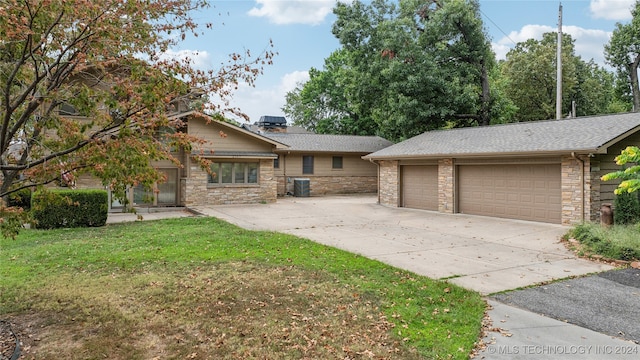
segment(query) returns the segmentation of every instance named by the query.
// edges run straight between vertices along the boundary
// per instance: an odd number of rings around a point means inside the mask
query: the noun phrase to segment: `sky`
[[[308,72],[311,68],[322,69],[325,59],[341,46],[330,30],[335,19],[332,11],[336,0],[232,0],[222,1],[210,0],[211,8],[192,15],[198,23],[213,23],[213,27],[197,38],[188,38],[170,51],[172,56],[190,56],[195,67],[205,70],[218,70],[231,53],[250,50],[253,55],[268,49],[277,52],[272,65],[267,65],[253,87],[241,83],[230,102],[250,117],[250,123],[257,122],[262,115],[286,116],[282,110],[286,93],[294,89],[298,83],[308,80]],[[479,0],[482,19],[498,59],[504,59],[507,52],[517,43],[532,38],[541,39],[543,33],[558,31],[559,5],[563,4],[562,18],[563,32],[570,34],[575,41],[576,53],[586,61],[592,59],[601,66],[607,66],[603,57],[604,46],[608,41],[617,23],[628,23],[631,19],[630,9],[636,0],[567,0],[563,1],[533,0]],[[273,49],[268,46],[271,40],[274,45]]]

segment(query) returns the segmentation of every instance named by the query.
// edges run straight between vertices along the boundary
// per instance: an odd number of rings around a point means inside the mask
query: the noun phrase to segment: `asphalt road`
[[[500,294],[492,297],[497,301],[596,331],[605,334],[640,344],[640,269],[624,269],[604,272],[595,275],[556,282],[549,284]]]

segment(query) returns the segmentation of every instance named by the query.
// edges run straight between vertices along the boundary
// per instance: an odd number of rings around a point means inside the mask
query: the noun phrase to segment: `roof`
[[[626,113],[622,114],[542,121],[518,123],[480,127],[430,131],[376,152],[364,157],[368,159],[390,159],[424,157],[449,157],[482,156],[539,154],[582,153],[606,153],[607,148],[616,142],[640,129],[640,113]]]
[[[266,131],[262,130],[260,126],[259,127],[257,123],[255,124],[250,124],[242,123],[241,127],[252,132],[260,134],[268,133],[271,131]],[[287,126],[286,129],[286,133],[290,134],[291,133],[313,133],[299,126]],[[273,133],[277,133],[277,131],[273,131]]]
[[[264,136],[284,144],[289,145],[289,151],[308,152],[325,152],[356,153],[367,154],[386,148],[394,143],[377,136],[362,136],[340,135],[312,134],[269,133],[265,133]]]
[[[276,140],[268,138],[260,134],[251,131],[239,126],[227,122],[215,120],[208,115],[200,112],[192,111],[187,112],[178,114],[173,116],[174,118],[191,117],[199,117],[204,119],[208,121],[214,122],[219,125],[226,128],[249,136],[274,145],[278,149],[283,148],[287,148],[286,144],[281,143]]]

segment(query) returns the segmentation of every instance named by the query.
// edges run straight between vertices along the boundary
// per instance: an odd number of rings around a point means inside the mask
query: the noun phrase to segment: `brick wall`
[[[455,184],[454,180],[455,176],[453,159],[440,159],[438,162],[438,211],[446,213],[454,213],[455,207],[455,200],[454,196]]]
[[[266,202],[275,202],[277,195],[277,183],[274,175],[272,159],[260,160],[259,175],[259,184],[215,186],[207,185],[207,173],[197,165],[192,165],[190,169],[190,177],[185,180],[185,206],[191,206],[233,204],[246,204]]]
[[[597,216],[597,210],[594,214],[594,207],[599,207],[599,195],[594,193],[599,190],[592,187],[596,174],[592,174],[590,170],[590,159],[586,156],[580,156],[576,159],[570,156],[563,156],[561,163],[561,180],[562,214],[561,223],[564,225],[570,225],[577,224],[583,221],[588,221]],[[599,184],[599,179],[597,185]]]
[[[399,207],[399,196],[400,188],[399,183],[400,179],[399,174],[399,166],[398,161],[386,161],[380,161],[379,166],[379,171],[380,181],[379,198],[380,204],[395,207]]]
[[[310,179],[310,196],[316,196],[338,194],[373,193],[377,193],[378,176],[311,176],[303,178]],[[283,176],[279,176],[277,180],[278,184],[278,195],[281,196],[294,193],[294,178],[290,178],[291,182],[287,182],[287,178]]]

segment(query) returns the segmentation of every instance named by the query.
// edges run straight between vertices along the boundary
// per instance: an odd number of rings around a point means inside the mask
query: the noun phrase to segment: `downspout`
[[[380,167],[379,163],[370,158],[369,157],[369,161],[372,163],[375,163],[377,166],[377,202],[378,204],[382,203],[380,201]]]
[[[584,160],[583,160],[576,156],[575,152],[571,152],[571,157],[580,163],[580,168],[581,174],[580,172],[581,190],[581,221],[584,222],[585,220],[585,187],[584,174],[585,164]]]
[[[287,154],[282,154],[283,171],[284,185],[284,192],[283,197],[286,197],[288,194],[288,183],[286,161]]]

